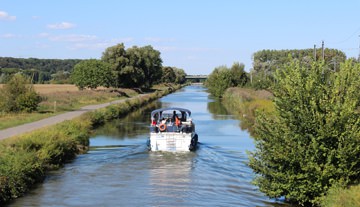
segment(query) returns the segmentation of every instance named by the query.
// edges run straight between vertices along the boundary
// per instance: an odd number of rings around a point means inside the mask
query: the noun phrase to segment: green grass
[[[328,195],[325,197],[321,205],[321,206],[326,207],[359,207],[360,205],[360,185],[355,185],[357,186],[352,186],[347,189],[336,188],[329,191]]]
[[[272,101],[273,96],[270,92],[263,90],[256,90],[247,88],[243,88],[233,87],[235,88],[230,88],[225,91],[222,101],[226,109],[233,114],[237,115],[240,120],[241,120],[240,125],[241,129],[247,130],[254,136],[255,136],[253,127],[255,123],[256,115],[257,111],[262,111],[270,115],[274,110],[274,105]]]
[[[28,123],[40,120],[48,117],[53,116],[60,113],[21,113],[17,114],[5,114],[1,116],[0,117],[0,130]]]

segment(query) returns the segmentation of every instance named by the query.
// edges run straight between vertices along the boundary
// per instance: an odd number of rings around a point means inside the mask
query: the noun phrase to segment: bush
[[[287,200],[306,205],[317,205],[321,197],[325,195],[330,188],[336,184],[342,187],[358,182],[360,171],[360,118],[358,108],[360,104],[359,90],[360,86],[360,65],[348,61],[341,65],[339,73],[334,73],[322,63],[314,63],[311,68],[307,68],[294,61],[277,72],[278,83],[274,88],[274,100],[275,108],[274,119],[261,114],[256,118],[256,151],[250,154],[250,166],[258,175],[255,181],[261,191],[270,197],[276,198],[284,196]]]
[[[248,81],[248,78],[245,71],[244,70],[244,64],[236,63],[234,63],[230,69],[225,66],[218,67],[214,69],[212,73],[209,76],[205,83],[206,87],[208,87],[209,92],[216,97],[222,97],[226,89],[235,86],[241,86],[239,87],[246,85]]]
[[[233,86],[231,71],[224,66],[223,67],[219,67],[214,70],[209,76],[205,84],[208,89],[210,93],[216,97],[222,97],[226,89]]]
[[[38,105],[41,101],[41,97],[37,94],[31,85],[29,85],[27,79],[20,74],[15,74],[11,79],[0,91],[0,110],[7,112],[17,112],[21,111],[30,112],[37,110]]]

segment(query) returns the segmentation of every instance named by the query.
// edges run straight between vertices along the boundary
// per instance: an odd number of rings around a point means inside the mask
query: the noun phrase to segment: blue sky
[[[313,48],[314,44],[321,48],[321,41],[325,40],[325,47],[333,48],[341,50],[349,57],[357,57],[359,53],[360,36],[360,0],[327,1],[323,0],[218,0],[70,0],[51,1],[47,0],[0,0],[0,56],[4,57],[39,58],[54,58],[58,59],[77,58],[83,59],[92,58],[100,58],[104,50],[108,47],[123,42],[126,47],[152,45],[155,49],[160,51],[163,61],[163,65],[182,68],[189,74],[209,74],[216,67],[223,65],[231,66],[235,62],[243,62],[248,72],[252,66],[252,53],[264,49],[296,49]]]

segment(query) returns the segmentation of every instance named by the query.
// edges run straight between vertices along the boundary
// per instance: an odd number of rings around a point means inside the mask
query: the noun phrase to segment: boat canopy
[[[151,117],[155,117],[153,116],[158,113],[162,113],[164,111],[174,111],[174,110],[182,112],[182,113],[185,112],[190,116],[191,116],[191,111],[187,109],[174,107],[169,107],[171,108],[163,108],[155,110],[151,112]]]

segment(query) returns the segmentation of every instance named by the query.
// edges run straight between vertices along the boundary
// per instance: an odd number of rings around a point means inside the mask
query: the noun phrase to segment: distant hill
[[[51,81],[58,83],[69,83],[69,76],[73,69],[76,64],[83,60],[81,59],[48,59],[26,58],[0,57],[0,83],[4,83],[14,74],[20,72],[25,75],[29,77],[34,83],[43,83]]]
[[[14,68],[26,70],[29,69],[35,69],[44,72],[48,72],[52,74],[56,73],[58,71],[66,71],[71,72],[74,66],[75,65],[81,61],[81,59],[48,59],[26,58],[22,58],[4,57],[0,57],[0,68]]]

